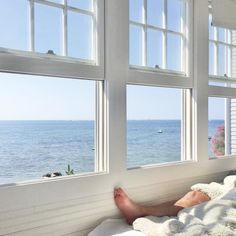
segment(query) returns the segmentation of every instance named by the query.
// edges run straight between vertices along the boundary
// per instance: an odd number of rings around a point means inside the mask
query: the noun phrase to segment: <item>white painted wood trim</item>
[[[128,79],[127,83],[141,85],[148,85],[169,87],[186,88],[192,88],[193,84],[192,80],[188,77],[182,76],[178,74],[164,73],[153,71],[137,70],[139,69],[130,68],[128,71]]]
[[[232,98],[236,98],[236,89],[234,88],[225,87],[213,86],[209,86],[208,91],[209,96],[211,97],[215,97]]]
[[[208,158],[208,0],[199,0],[194,2],[194,50],[193,54],[194,76],[193,103],[193,116],[194,124],[193,129],[194,139],[193,137],[194,146],[193,153],[194,159],[200,162],[205,162]]]
[[[102,67],[103,66],[99,66],[83,64],[77,62],[69,61],[66,64],[63,60],[61,61],[56,59],[52,56],[46,55],[41,57],[36,57],[12,55],[12,53],[2,52],[4,53],[0,53],[0,72],[9,72],[13,73],[26,74],[48,76],[52,76],[70,78],[84,78],[89,79],[104,80],[104,71]]]

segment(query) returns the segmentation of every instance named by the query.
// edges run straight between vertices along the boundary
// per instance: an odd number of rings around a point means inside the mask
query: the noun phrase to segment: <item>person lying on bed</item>
[[[132,224],[134,220],[140,217],[149,216],[176,216],[179,211],[185,208],[188,208],[193,206],[210,200],[210,199],[207,195],[202,192],[198,191],[191,191],[186,194],[181,198],[178,200],[168,202],[153,206],[142,206],[132,201],[127,195],[122,188],[115,188],[114,191],[114,199],[117,206],[126,219],[128,224]]]

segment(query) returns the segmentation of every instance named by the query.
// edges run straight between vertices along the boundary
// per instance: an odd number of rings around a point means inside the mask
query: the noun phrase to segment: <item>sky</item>
[[[0,120],[91,120],[95,118],[95,82],[91,81],[43,77],[37,76],[17,75],[0,73]],[[178,89],[138,86],[127,86],[127,119],[181,119],[181,91]],[[1,0],[0,17],[0,26],[1,30],[0,47],[23,50],[28,51],[30,43],[28,0]],[[62,38],[62,10],[35,3],[35,51],[44,53],[51,49],[58,55],[63,55]],[[68,55],[72,57],[86,59],[92,59],[92,17],[69,11],[68,16]],[[162,56],[162,47],[163,37],[162,32],[148,29],[147,65],[153,67],[156,65],[163,67]],[[169,33],[167,40],[168,47],[167,54],[167,68],[179,71],[181,70],[180,60],[176,60],[180,55],[181,51],[180,44],[181,37]],[[142,51],[141,28],[130,27],[130,64],[136,64],[141,65],[142,61]],[[148,23],[159,27],[163,27],[163,0],[148,0]],[[180,31],[180,22],[179,18],[180,0],[168,0],[168,29],[178,31]],[[142,4],[143,0],[130,0],[130,19],[138,22],[142,22]],[[219,119],[223,118],[224,102],[218,100],[216,108],[212,109],[210,107],[209,119]],[[87,10],[91,9],[92,0],[68,0],[68,4],[75,7],[79,7]],[[50,0],[53,2],[61,3],[62,0]]]

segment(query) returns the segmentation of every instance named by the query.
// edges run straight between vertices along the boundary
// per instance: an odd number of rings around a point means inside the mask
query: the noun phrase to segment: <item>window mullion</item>
[[[167,18],[167,13],[168,15],[167,8],[167,0],[164,0],[164,28],[166,29],[164,33],[163,48],[163,68],[166,69],[167,67],[167,23],[168,25]]]
[[[218,50],[219,52],[218,47],[218,43],[215,43],[214,46],[214,56],[215,54],[214,61],[214,74],[217,75],[218,75]]]
[[[34,15],[34,0],[30,0],[29,4],[29,8],[30,18],[29,20],[30,24],[29,22],[30,26],[30,43],[29,48],[30,46],[30,51],[33,51],[34,53],[35,49],[35,34],[34,19],[35,18]]]
[[[186,59],[186,50],[185,50],[187,46],[186,43],[186,37],[181,36],[181,71],[187,72],[187,71],[186,67],[187,68],[186,64],[187,66]],[[181,6],[181,33],[184,35],[186,35],[186,27],[184,27],[184,21],[186,24],[187,20],[186,22],[185,4],[187,3],[182,3]],[[185,69],[184,67],[185,65]]]
[[[104,146],[105,138],[105,133],[104,128],[105,130],[104,120],[105,106],[103,93],[104,95],[104,85],[101,81],[97,81],[96,84],[96,92],[95,90],[96,98],[96,105],[95,109],[96,113],[95,126],[95,150],[94,171],[97,172],[101,172],[107,170],[105,150],[105,144]]]
[[[66,56],[68,55],[68,15],[67,0],[64,0],[64,3],[65,7],[63,9],[63,31],[62,29],[63,35],[63,55]]]
[[[184,161],[188,160],[192,160],[192,117],[191,108],[192,110],[191,102],[191,98],[192,98],[191,94],[191,90],[187,89],[183,89],[182,92],[182,104],[181,117],[182,115],[181,124],[181,160]]]
[[[228,65],[227,71],[228,77],[232,78],[232,46],[228,46],[230,47],[227,47],[227,51]]]
[[[94,13],[93,18],[93,28],[92,41],[91,39],[92,43],[92,59],[95,60],[96,64],[100,63],[98,62],[97,47],[98,43],[97,32],[98,25],[97,24],[97,9],[96,0],[93,0],[93,9]],[[96,5],[96,10],[95,8]]]
[[[144,29],[143,27],[144,36],[143,43],[144,41],[143,45],[144,43],[143,48],[143,65],[146,66],[147,66],[147,28],[148,30],[147,25],[147,0],[144,0],[144,5],[143,14],[144,20],[143,18],[144,22]]]
[[[225,155],[231,155],[231,149],[230,151],[231,143],[231,123],[230,125],[231,121],[231,100],[230,98],[226,98],[225,101]]]

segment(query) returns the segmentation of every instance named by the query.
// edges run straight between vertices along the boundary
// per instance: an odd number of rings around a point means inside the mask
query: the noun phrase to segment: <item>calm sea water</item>
[[[94,151],[95,146],[94,141],[95,125],[94,121],[0,121],[0,183],[9,183],[32,179],[39,179],[45,174],[51,172],[61,172],[64,176],[69,163],[76,173],[87,172],[94,171]],[[142,165],[159,163],[176,161],[180,160],[181,154],[181,122],[178,120],[167,121],[155,120],[142,120],[138,121],[129,121],[127,126],[128,130],[127,135],[128,148],[127,153],[127,167],[134,167]],[[209,121],[209,136],[213,135],[218,125],[222,124],[224,121]]]

